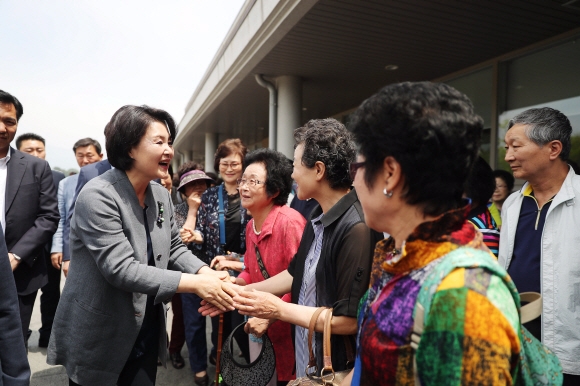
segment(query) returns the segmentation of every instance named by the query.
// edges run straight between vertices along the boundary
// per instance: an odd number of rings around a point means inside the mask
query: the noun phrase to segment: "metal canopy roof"
[[[176,145],[179,150],[193,150],[197,156],[203,157],[205,132],[220,133],[220,141],[228,137],[240,137],[247,144],[256,144],[268,136],[268,91],[255,83],[254,74],[260,73],[272,79],[282,75],[294,75],[303,78],[303,105],[302,120],[328,117],[352,108],[386,84],[400,81],[433,80],[570,31],[580,27],[580,1],[564,6],[567,1],[553,0],[456,1],[452,0],[427,1],[421,0],[319,0],[264,57],[257,65],[238,75],[235,85],[209,111],[204,119],[197,121],[182,121],[180,126],[186,129],[178,139]],[[398,65],[397,71],[385,71],[385,65]]]

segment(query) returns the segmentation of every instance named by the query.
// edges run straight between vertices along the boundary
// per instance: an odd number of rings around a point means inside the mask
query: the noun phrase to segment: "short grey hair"
[[[562,150],[559,156],[563,161],[567,161],[571,148],[571,139],[572,129],[570,121],[565,114],[555,109],[548,107],[541,108],[533,108],[525,111],[512,118],[509,122],[508,130],[517,124],[527,125],[525,132],[529,139],[541,147],[552,141],[557,140],[562,143]]]

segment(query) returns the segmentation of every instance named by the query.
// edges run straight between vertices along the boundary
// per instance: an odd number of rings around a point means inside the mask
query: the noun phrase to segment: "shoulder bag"
[[[306,377],[298,378],[288,383],[288,386],[312,386],[323,385],[336,386],[340,385],[343,380],[351,371],[351,369],[335,372],[333,368],[331,357],[331,332],[332,308],[319,307],[312,316],[309,326],[308,340],[309,354],[309,362],[305,371]],[[328,310],[325,317],[323,335],[323,360],[324,366],[319,377],[315,375],[317,372],[317,364],[312,348],[312,341],[316,322],[321,312],[326,309]],[[347,353],[347,361],[353,364],[354,354],[351,343],[345,335],[345,341]],[[311,368],[315,371],[310,372]]]

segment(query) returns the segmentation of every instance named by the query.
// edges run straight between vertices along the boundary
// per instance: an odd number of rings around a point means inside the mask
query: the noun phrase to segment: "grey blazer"
[[[173,209],[169,192],[159,184],[151,181],[146,192],[147,217],[155,260],[155,267],[147,266],[147,245],[143,212],[131,183],[123,171],[114,169],[88,182],[78,197],[71,225],[71,260],[68,277],[57,310],[48,349],[47,362],[53,365],[59,364],[65,366],[69,378],[82,386],[101,385],[115,385],[119,375],[134,345],[143,320],[147,295],[154,295],[156,304],[170,300],[177,289],[181,272],[195,273],[206,264],[195,257],[181,241],[178,230],[174,222]],[[160,318],[159,356],[165,366],[167,353],[166,330],[166,308],[164,304]],[[163,206],[163,222],[157,222],[160,202]]]

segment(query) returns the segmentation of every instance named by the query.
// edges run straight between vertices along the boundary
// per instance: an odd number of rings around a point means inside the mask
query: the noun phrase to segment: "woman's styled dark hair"
[[[349,173],[349,164],[354,161],[356,154],[356,148],[352,136],[343,124],[332,118],[310,120],[303,126],[294,131],[295,147],[301,144],[305,145],[301,163],[309,168],[313,168],[317,161],[324,163],[326,170],[325,177],[329,182],[331,189],[348,189],[352,184],[352,180]]]
[[[229,156],[232,154],[236,154],[240,155],[242,164],[247,153],[247,149],[240,139],[237,138],[233,139],[227,139],[219,144],[214,156],[214,170],[219,171],[219,166],[221,159]]]
[[[493,172],[495,178],[499,178],[503,180],[507,186],[509,192],[512,192],[515,183],[515,179],[512,174],[504,170],[498,169]]]
[[[106,145],[107,157],[112,166],[121,170],[128,170],[132,168],[134,160],[129,156],[129,152],[137,146],[147,131],[152,122],[158,122],[166,126],[169,131],[171,141],[176,137],[176,128],[174,120],[168,112],[147,106],[140,106],[126,105],[117,110],[105,128]]]
[[[480,156],[476,160],[471,172],[467,180],[465,188],[465,193],[467,197],[471,198],[472,202],[472,209],[482,205],[486,205],[492,196],[496,187],[494,173],[489,164]]]
[[[483,121],[474,111],[473,105],[467,96],[448,85],[428,82],[405,82],[387,86],[365,101],[361,105],[353,114],[349,125],[359,146],[359,153],[365,157],[365,182],[367,186],[372,187],[375,176],[382,169],[384,159],[390,155],[401,165],[404,181],[403,197],[408,204],[421,206],[425,214],[435,216],[462,205],[462,197],[465,182],[471,170],[479,149],[483,127]]]
[[[268,197],[272,197],[279,192],[278,196],[273,199],[273,204],[279,206],[286,204],[292,188],[292,179],[291,177],[293,170],[292,164],[284,154],[267,148],[262,148],[251,152],[247,155],[244,161],[246,167],[255,163],[261,163],[265,166],[267,173],[265,187]]]

